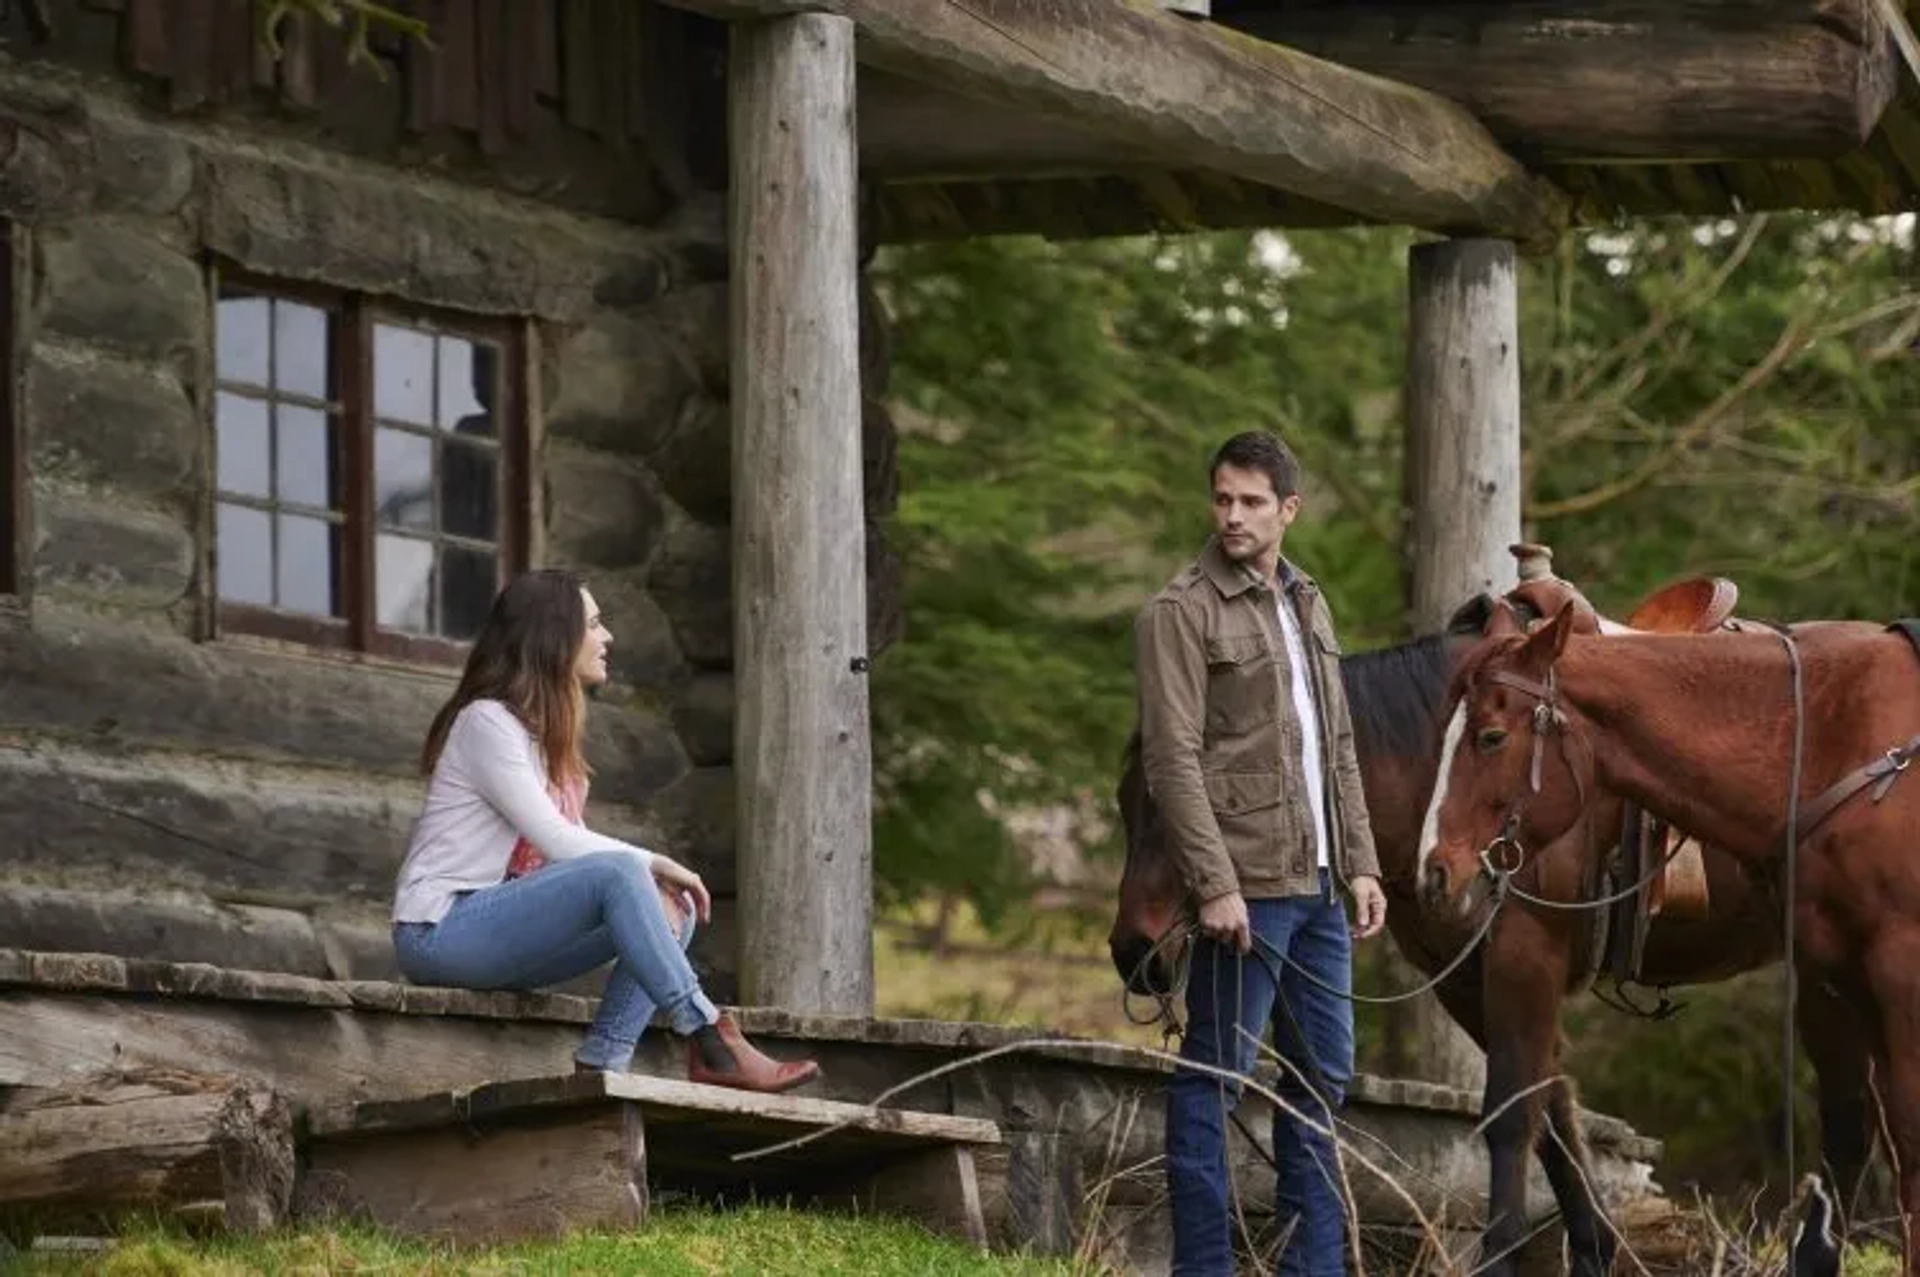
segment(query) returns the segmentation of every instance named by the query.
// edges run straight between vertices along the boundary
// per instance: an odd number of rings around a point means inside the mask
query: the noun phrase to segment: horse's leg
[[[1802,970],[1796,1012],[1800,1042],[1816,1075],[1823,1172],[1843,1225],[1853,1217],[1875,1136],[1875,1121],[1870,1106],[1866,1077],[1867,1046],[1863,1027],[1842,997],[1816,971]]]
[[[1607,1272],[1618,1244],[1612,1230],[1603,1220],[1589,1181],[1584,1142],[1576,1114],[1574,1088],[1566,1082],[1557,1082],[1543,1089],[1546,1120],[1534,1145],[1560,1210],[1576,1273]],[[1437,997],[1453,1019],[1485,1051],[1488,1039],[1484,1007],[1488,991],[1478,956],[1434,989]],[[1552,1058],[1542,1077],[1559,1067],[1560,1039],[1556,1026]]]
[[[1890,1151],[1898,1171],[1898,1189],[1905,1268],[1908,1277],[1920,1277],[1920,1155],[1920,927],[1891,921],[1867,954],[1866,974],[1880,1030],[1873,1054],[1873,1082],[1891,1145]]]
[[[1519,1270],[1520,1248],[1527,1235],[1526,1178],[1548,1092],[1565,1089],[1560,1082],[1542,1085],[1554,1069],[1570,949],[1558,929],[1520,908],[1505,913],[1488,938],[1483,974],[1488,1053],[1487,1082],[1482,1110],[1491,1171],[1481,1272],[1491,1277],[1515,1277]],[[1599,1273],[1596,1222],[1591,1200],[1568,1154],[1581,1148],[1573,1141],[1566,1148],[1540,1149],[1563,1209],[1577,1274]]]
[[[1611,1228],[1603,1221],[1590,1184],[1583,1136],[1578,1123],[1573,1086],[1559,1081],[1544,1089],[1546,1121],[1534,1145],[1559,1208],[1577,1274],[1608,1271],[1618,1244]],[[1434,989],[1437,997],[1449,1014],[1484,1051],[1489,1045],[1484,1007],[1489,990],[1481,972],[1481,960],[1477,956]],[[1561,1041],[1556,1027],[1548,1072],[1558,1068]]]
[[[1547,1124],[1538,1137],[1537,1149],[1560,1210],[1567,1236],[1572,1277],[1598,1277],[1611,1272],[1618,1241],[1593,1192],[1588,1155],[1576,1111],[1574,1086],[1564,1079],[1551,1084],[1546,1097]],[[1557,1035],[1551,1069],[1559,1069],[1559,1041]]]

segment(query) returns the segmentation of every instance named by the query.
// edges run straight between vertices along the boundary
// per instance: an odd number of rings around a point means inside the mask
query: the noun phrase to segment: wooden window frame
[[[215,261],[208,274],[214,314],[223,288],[324,309],[330,314],[327,409],[338,416],[331,461],[339,478],[343,533],[336,572],[344,616],[320,617],[219,598],[217,518],[208,518],[213,570],[209,578],[215,634],[256,636],[316,648],[429,664],[456,664],[465,660],[471,641],[382,630],[376,623],[376,534],[373,446],[377,422],[373,401],[374,324],[378,321],[493,345],[500,351],[499,403],[495,407],[499,436],[498,563],[497,590],[528,564],[533,493],[529,454],[533,432],[527,385],[525,321],[505,317],[471,315],[348,290],[260,275]],[[210,516],[221,498],[216,475],[207,487]],[[216,391],[227,387],[219,374],[216,342],[212,380]],[[209,437],[217,440],[217,423],[209,396]]]

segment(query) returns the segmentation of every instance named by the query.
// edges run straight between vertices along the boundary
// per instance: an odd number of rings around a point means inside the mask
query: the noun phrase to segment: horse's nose
[[[1437,905],[1444,902],[1448,895],[1449,877],[1445,867],[1437,861],[1430,861],[1426,867],[1421,884],[1422,893],[1429,905]]]
[[[1151,950],[1151,944],[1143,938],[1131,937],[1124,940],[1110,941],[1110,952],[1114,965],[1129,988],[1138,993],[1152,993],[1150,970],[1145,969],[1145,962]]]

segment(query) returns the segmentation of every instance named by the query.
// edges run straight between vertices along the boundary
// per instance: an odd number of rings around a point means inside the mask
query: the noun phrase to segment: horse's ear
[[[1577,611],[1575,604],[1569,602],[1556,611],[1552,619],[1539,627],[1529,636],[1523,650],[1523,659],[1543,675],[1560,657],[1575,626]]]
[[[1513,606],[1503,598],[1490,598],[1488,614],[1480,632],[1489,638],[1523,633],[1523,627]]]

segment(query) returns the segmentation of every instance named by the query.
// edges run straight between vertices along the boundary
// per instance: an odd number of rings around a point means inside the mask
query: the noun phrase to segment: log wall
[[[593,68],[534,39],[531,80],[477,27],[452,26],[436,60],[384,43],[385,82],[317,36],[270,66],[201,17],[249,13],[249,3],[181,7],[132,1],[59,8],[52,33],[34,39],[16,5],[0,19],[15,57],[0,59],[0,216],[11,235],[13,415],[0,429],[23,474],[10,499],[21,559],[0,590],[0,920],[10,944],[348,977],[390,972],[384,913],[420,790],[414,763],[427,722],[452,687],[453,666],[383,663],[213,633],[208,554],[213,455],[210,264],[524,324],[534,414],[532,562],[584,569],[615,633],[611,686],[591,712],[594,824],[683,857],[709,875],[722,899],[694,954],[719,996],[731,996],[734,832],[725,201],[689,159],[702,133],[639,86],[617,105],[606,97],[615,68],[640,67],[651,5],[436,3],[448,20],[543,12]],[[892,486],[891,423],[870,396],[866,410],[868,526],[885,513]],[[876,645],[898,628],[884,549],[872,555]],[[551,176],[563,163],[604,183],[564,187]],[[601,40],[602,24],[631,22],[625,44]],[[863,288],[863,323],[878,334],[877,304]],[[402,141],[389,163],[366,158],[386,139]],[[876,384],[884,342],[868,341]],[[469,75],[461,32],[483,71]]]

